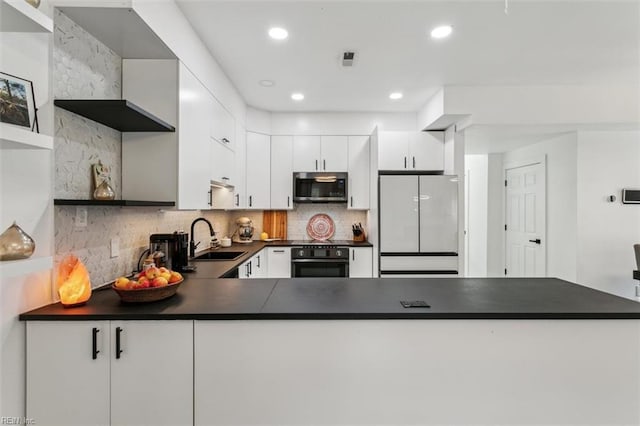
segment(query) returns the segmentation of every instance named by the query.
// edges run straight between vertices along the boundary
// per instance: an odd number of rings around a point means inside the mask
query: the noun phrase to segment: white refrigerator
[[[379,179],[380,276],[398,275],[411,276],[455,275],[458,273],[458,177],[453,175],[381,175]]]

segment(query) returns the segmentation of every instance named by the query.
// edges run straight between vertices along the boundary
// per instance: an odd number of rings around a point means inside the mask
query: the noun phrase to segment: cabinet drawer
[[[382,255],[380,261],[380,269],[383,274],[386,272],[391,273],[396,273],[400,271],[408,272],[418,274],[442,273],[447,274],[451,272],[457,273],[458,269],[458,256],[388,256]]]

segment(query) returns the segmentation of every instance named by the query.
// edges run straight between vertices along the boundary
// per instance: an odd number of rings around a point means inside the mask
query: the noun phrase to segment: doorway
[[[505,164],[504,168],[505,184],[505,276],[512,277],[546,277],[546,161],[544,157],[539,160]]]

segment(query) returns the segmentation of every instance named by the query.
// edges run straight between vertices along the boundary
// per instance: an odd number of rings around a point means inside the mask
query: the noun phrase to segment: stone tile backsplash
[[[366,227],[366,212],[357,210],[348,210],[344,205],[334,204],[296,204],[294,210],[289,211],[287,218],[288,224],[287,230],[289,239],[294,240],[306,240],[310,239],[306,231],[307,223],[312,216],[318,213],[323,213],[331,217],[335,225],[335,233],[332,239],[339,240],[351,240],[353,236],[351,225],[355,223],[361,223]]]

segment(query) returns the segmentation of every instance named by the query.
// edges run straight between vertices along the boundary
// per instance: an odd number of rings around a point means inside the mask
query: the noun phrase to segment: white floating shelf
[[[14,32],[53,33],[53,20],[47,16],[42,12],[29,4],[24,0],[0,0],[0,32]]]
[[[53,150],[53,137],[48,135],[39,134],[26,129],[4,123],[0,123],[0,149],[38,149]]]
[[[0,261],[0,276],[4,279],[17,276],[24,275],[49,269],[52,269],[53,265],[53,259],[52,255],[47,257],[33,257],[26,259],[11,261]]]

